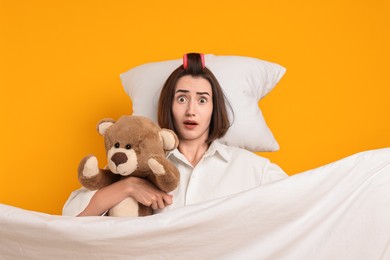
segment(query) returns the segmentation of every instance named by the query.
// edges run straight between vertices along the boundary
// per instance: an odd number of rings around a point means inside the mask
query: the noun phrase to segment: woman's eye
[[[205,98],[201,98],[200,100],[199,98],[199,103],[202,104],[207,103],[207,99]]]
[[[183,103],[187,101],[186,97],[181,96],[177,98],[177,100],[179,103]]]
[[[120,144],[119,143],[115,143],[114,147],[117,148],[121,147],[120,146]]]

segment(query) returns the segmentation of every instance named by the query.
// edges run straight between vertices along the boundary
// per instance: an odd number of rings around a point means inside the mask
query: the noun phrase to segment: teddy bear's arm
[[[153,173],[148,176],[149,181],[156,185],[157,187],[166,192],[169,192],[173,190],[177,187],[179,180],[179,172],[177,168],[169,161],[164,157],[155,157],[148,160],[148,164]]]
[[[78,178],[82,186],[90,190],[94,190],[102,188],[111,184],[114,182],[119,180],[121,176],[116,174],[113,174],[110,170],[106,169],[100,169],[98,166],[98,162],[96,156],[90,155],[83,158],[79,165],[78,172]]]

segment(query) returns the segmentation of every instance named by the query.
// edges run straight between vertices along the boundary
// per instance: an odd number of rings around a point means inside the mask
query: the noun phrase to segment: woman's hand
[[[130,196],[143,205],[152,207],[154,210],[158,209],[162,209],[167,206],[172,204],[172,196],[163,191],[159,189],[154,185],[148,181],[144,179],[133,177],[129,177],[121,181],[127,182],[129,189],[129,196]]]
[[[96,216],[101,215],[119,203],[126,198],[130,196],[143,205],[152,207],[154,210],[158,209],[162,209],[171,204],[172,204],[172,196],[158,189],[158,188],[148,181],[137,177],[129,177],[98,190],[92,197],[88,205],[78,216]]]

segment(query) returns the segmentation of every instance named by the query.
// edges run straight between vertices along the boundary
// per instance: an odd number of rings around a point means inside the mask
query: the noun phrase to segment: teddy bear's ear
[[[97,129],[100,134],[103,135],[104,135],[108,128],[112,126],[115,122],[115,120],[108,118],[104,119],[102,119],[97,125]]]
[[[169,151],[173,150],[178,147],[179,141],[177,135],[171,130],[163,128],[159,133],[161,139],[163,143],[163,148],[165,151]]]

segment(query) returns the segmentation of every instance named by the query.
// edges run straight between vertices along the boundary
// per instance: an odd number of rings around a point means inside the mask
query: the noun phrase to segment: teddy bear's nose
[[[115,153],[111,158],[111,159],[115,164],[117,166],[126,162],[127,162],[128,159],[126,154],[122,152],[117,152],[119,153]]]

